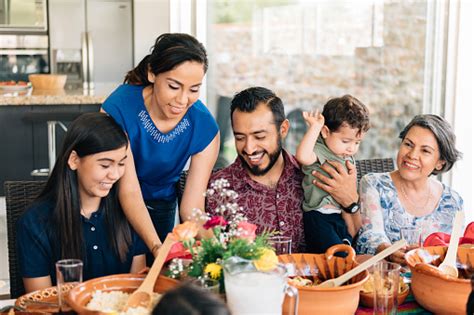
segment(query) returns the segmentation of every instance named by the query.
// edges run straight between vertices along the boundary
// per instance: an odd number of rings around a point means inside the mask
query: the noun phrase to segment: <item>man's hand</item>
[[[323,174],[316,171],[312,173],[319,180],[313,180],[313,184],[327,192],[343,207],[347,207],[360,199],[357,190],[357,173],[356,166],[349,161],[346,161],[347,171],[341,163],[334,161],[327,161],[320,167],[331,177],[328,177]]]

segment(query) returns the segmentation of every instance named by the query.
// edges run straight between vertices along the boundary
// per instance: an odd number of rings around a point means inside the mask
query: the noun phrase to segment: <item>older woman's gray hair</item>
[[[434,135],[437,141],[440,153],[440,159],[446,162],[440,170],[433,170],[432,174],[436,175],[450,170],[456,161],[462,157],[462,153],[455,148],[456,137],[450,124],[443,118],[439,116],[430,114],[423,115],[416,115],[411,121],[400,133],[399,138],[403,140],[408,132],[412,127],[417,126],[430,130]]]

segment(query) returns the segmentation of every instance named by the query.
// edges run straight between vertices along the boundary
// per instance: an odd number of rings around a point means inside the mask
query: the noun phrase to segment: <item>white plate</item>
[[[20,91],[27,90],[31,85],[29,84],[27,85],[0,85],[0,90],[7,91]]]

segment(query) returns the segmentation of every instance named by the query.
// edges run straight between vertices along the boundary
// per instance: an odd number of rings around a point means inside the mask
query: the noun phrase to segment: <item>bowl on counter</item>
[[[298,314],[354,314],[358,306],[359,300],[359,292],[363,284],[367,281],[369,276],[367,271],[363,271],[351,279],[345,284],[339,287],[329,288],[320,288],[316,285],[304,285],[305,280],[310,280],[314,283],[319,283],[328,279],[335,278],[345,273],[359,264],[355,260],[355,253],[353,248],[347,245],[341,244],[330,247],[325,254],[296,254],[282,255],[278,256],[280,262],[286,265],[290,272],[290,278],[289,283],[298,289],[299,299]],[[283,307],[283,314],[288,313],[291,301],[286,297]],[[348,253],[345,258],[333,255],[340,252]]]
[[[67,79],[67,75],[53,74],[29,74],[28,78],[32,85],[35,90],[60,90],[64,88]]]
[[[474,247],[458,247],[457,258],[459,277],[455,278],[445,275],[437,268],[444,259],[448,248],[444,246],[431,246],[409,251],[405,256],[407,263],[411,270],[412,275],[411,282],[411,289],[417,302],[426,309],[437,314],[466,314],[466,305],[468,297],[472,290],[470,278],[474,271]]]
[[[110,313],[102,312],[91,310],[86,307],[92,298],[94,292],[99,290],[104,292],[117,291],[121,291],[127,293],[132,293],[139,287],[145,278],[145,274],[118,274],[92,279],[81,283],[70,290],[67,299],[68,303],[73,310],[79,314],[110,315]],[[177,286],[178,282],[179,281],[160,275],[155,283],[154,292],[163,293]]]

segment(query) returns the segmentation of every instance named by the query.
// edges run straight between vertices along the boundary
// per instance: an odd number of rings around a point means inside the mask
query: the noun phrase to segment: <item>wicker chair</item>
[[[379,159],[374,159],[358,160],[356,161],[357,173],[357,182],[360,182],[360,179],[365,175],[369,173],[377,173],[390,172],[394,170],[394,162],[392,158],[381,158]]]
[[[17,298],[25,293],[19,267],[19,263],[17,255],[16,244],[16,222],[26,209],[30,205],[43,189],[46,181],[5,181],[4,185],[6,201],[7,226],[8,246],[9,273],[10,279],[10,294],[11,298]]]

